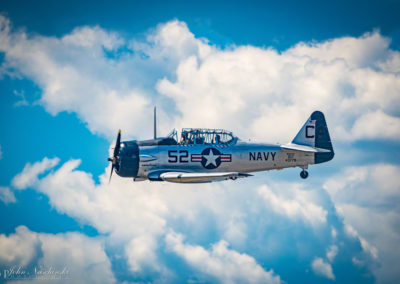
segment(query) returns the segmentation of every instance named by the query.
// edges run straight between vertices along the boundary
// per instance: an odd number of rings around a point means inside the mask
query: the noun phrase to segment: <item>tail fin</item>
[[[328,129],[323,113],[319,111],[314,111],[311,115],[294,139],[293,138],[292,144],[295,144],[308,146],[326,150],[329,150],[329,152],[321,152],[315,153],[315,164],[322,163],[330,160],[334,157],[334,153]]]

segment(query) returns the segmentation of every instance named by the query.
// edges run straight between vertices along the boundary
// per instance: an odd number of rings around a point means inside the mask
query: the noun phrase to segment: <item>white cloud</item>
[[[0,186],[0,200],[6,204],[13,203],[17,202],[14,194],[10,189],[11,188],[7,187]]]
[[[268,206],[271,206],[275,212],[286,215],[290,218],[297,219],[302,219],[311,224],[312,225],[318,225],[326,223],[326,219],[327,211],[310,201],[311,193],[300,189],[293,189],[290,194],[293,198],[289,199],[285,197],[279,195],[275,193],[267,186],[263,185],[258,189],[259,194],[268,204]]]
[[[170,184],[153,183],[149,189],[149,182],[134,183],[129,179],[122,179],[115,177],[109,186],[107,178],[110,168],[106,168],[106,174],[101,177],[101,185],[95,184],[90,174],[75,169],[80,165],[80,160],[70,160],[64,164],[56,171],[50,173],[34,185],[41,192],[49,196],[50,202],[59,212],[65,213],[97,228],[100,233],[109,234],[113,241],[123,244],[126,257],[131,271],[137,273],[150,270],[167,276],[170,274],[163,263],[158,259],[156,252],[159,248],[158,239],[165,234],[168,219],[180,218],[189,224],[197,223],[203,214],[202,209],[206,208],[211,212],[215,211],[215,218],[223,218],[218,223],[224,224],[230,222],[230,215],[225,213],[230,209],[229,195],[225,192],[220,200],[209,202],[209,196],[213,191],[213,187],[206,185],[201,186],[202,192],[188,191]],[[232,235],[231,228],[222,227],[232,239],[238,241],[238,232]]]
[[[12,266],[27,266],[40,252],[40,242],[37,236],[24,226],[20,226],[16,228],[16,233],[9,236],[3,235],[5,234],[0,234],[0,263],[4,265],[5,264]]]
[[[43,267],[47,267],[51,266],[61,268],[66,267],[69,271],[74,283],[112,283],[116,282],[113,274],[111,270],[111,264],[104,250],[104,246],[100,240],[87,237],[81,234],[72,232],[72,233],[59,234],[55,235],[49,234],[39,234],[39,238],[41,241],[41,248],[44,256],[37,262]],[[70,282],[70,280],[65,282]]]
[[[375,259],[378,259],[378,252],[377,248],[373,246],[361,236],[359,234],[351,225],[346,224],[345,227],[345,232],[351,237],[358,239],[360,242],[361,246],[365,252],[366,252],[372,257]]]
[[[337,238],[337,234],[338,234],[336,229],[332,226],[331,231],[331,235],[333,239],[336,239]]]
[[[400,188],[396,178],[400,175],[400,167],[395,165],[387,164],[372,164],[374,165],[365,166],[347,167],[339,175],[326,181],[324,187],[332,197],[333,200],[342,204],[356,204],[367,207],[378,207],[383,205],[387,208],[396,205],[394,201],[396,200],[400,200]]]
[[[390,282],[400,277],[399,271],[395,268],[395,264],[400,262],[400,253],[394,244],[400,243],[400,209],[399,205],[400,197],[400,187],[398,181],[398,177],[400,174],[400,167],[395,165],[385,164],[374,164],[366,166],[350,167],[346,168],[336,176],[334,176],[325,183],[324,187],[330,195],[338,211],[344,217],[345,231],[348,235],[358,239],[363,250],[382,265],[372,265],[373,272],[379,282]]]
[[[5,67],[16,70],[39,85],[43,92],[40,102],[48,112],[54,115],[63,111],[73,112],[77,113],[80,119],[86,123],[92,132],[103,134],[110,138],[114,138],[118,128],[122,129],[127,136],[150,134],[148,127],[151,123],[151,111],[154,104],[158,105],[159,124],[162,129],[170,121],[171,113],[164,113],[165,109],[160,105],[165,103],[168,107],[172,104],[164,99],[158,99],[154,86],[157,79],[173,73],[179,61],[189,53],[205,54],[210,47],[201,40],[197,40],[189,31],[185,23],[174,21],[161,25],[150,34],[145,42],[132,41],[121,38],[117,33],[106,31],[97,26],[93,27],[77,27],[70,33],[60,38],[39,36],[32,36],[22,31],[11,31],[9,20],[1,16],[0,50],[5,52]],[[143,123],[143,119],[149,119],[149,124]]]
[[[42,174],[56,166],[59,162],[59,158],[48,159],[46,156],[41,162],[37,162],[32,165],[29,163],[26,164],[22,172],[15,176],[12,181],[12,186],[18,189],[22,190],[34,185],[38,180],[38,175]]]
[[[315,274],[325,277],[329,279],[334,280],[335,279],[335,275],[333,273],[332,267],[329,263],[325,262],[322,258],[318,258],[318,257],[314,259],[311,266]]]
[[[91,175],[85,172],[76,170],[81,160],[71,160],[62,165],[57,171],[50,173],[39,181],[35,188],[49,196],[51,204],[59,211],[93,226],[101,233],[110,235],[111,242],[125,247],[124,251],[131,271],[135,273],[142,272],[143,269],[161,273],[169,273],[155,257],[155,252],[158,248],[157,239],[165,230],[165,215],[168,210],[163,202],[154,194],[154,190],[147,190],[143,187],[137,188],[131,180],[120,179],[115,177],[109,186],[106,175],[101,177],[102,184],[96,186]]]
[[[187,27],[186,23],[177,20],[173,20],[166,23],[158,25],[156,29],[148,34],[145,42],[134,40],[131,47],[135,50],[140,51],[149,56],[153,60],[158,60],[162,59],[166,62],[174,61],[174,65],[178,64],[181,60],[196,54],[201,60],[205,58],[216,49],[209,45],[206,39],[196,39],[194,35]]]
[[[242,254],[234,250],[228,249],[228,243],[222,240],[217,243],[212,245],[212,247],[209,251],[200,246],[185,244],[183,241],[183,236],[174,232],[171,232],[166,235],[166,241],[167,245],[170,249],[188,262],[191,266],[205,274],[210,276],[223,283],[281,283],[279,276],[275,275],[272,270],[266,271],[256,262],[254,258],[246,254]]]
[[[329,261],[332,262],[336,256],[338,252],[338,247],[335,245],[331,245],[327,251],[327,252],[326,256]]]
[[[11,29],[8,19],[2,16],[0,22],[0,50],[5,52],[5,64],[1,67],[10,73],[14,70],[34,81],[43,91],[40,102],[52,115],[62,111],[75,112],[86,123],[91,131],[114,138],[117,129],[121,127],[128,137],[150,135],[152,104],[158,103],[160,114],[160,128],[165,129],[184,126],[221,127],[231,129],[245,138],[253,138],[284,142],[292,139],[309,114],[316,109],[325,111],[334,140],[387,139],[400,139],[398,110],[400,106],[400,79],[397,75],[400,68],[400,52],[389,49],[390,40],[376,31],[357,37],[341,37],[322,42],[300,43],[280,53],[270,48],[259,48],[251,46],[233,46],[223,49],[213,46],[205,39],[197,39],[185,23],[175,20],[160,25],[148,32],[144,40],[122,38],[118,33],[107,31],[99,27],[79,27],[60,38],[31,35],[23,31]],[[148,125],[142,120],[149,120]]]
[[[165,183],[133,182],[129,179],[121,179],[116,175],[108,185],[109,166],[100,177],[100,183],[96,184],[91,174],[77,169],[81,160],[71,160],[40,178],[30,176],[35,182],[32,188],[47,195],[50,203],[58,212],[67,214],[83,223],[95,227],[100,234],[107,236],[107,241],[120,249],[132,274],[144,277],[151,275],[152,279],[168,279],[172,281],[178,272],[166,262],[162,252],[164,239],[170,229],[184,233],[190,241],[196,243],[209,240],[211,231],[214,236],[211,242],[218,243],[221,239],[229,242],[233,250],[248,251],[249,258],[255,247],[268,247],[268,253],[262,253],[261,258],[275,259],[285,253],[299,250],[300,257],[308,260],[309,256],[300,248],[308,245],[297,238],[292,240],[289,233],[283,240],[281,233],[290,223],[290,228],[295,228],[312,239],[317,237],[313,230],[331,230],[329,226],[320,226],[327,223],[327,212],[319,203],[318,191],[308,190],[298,184],[274,184],[260,187],[250,180],[246,181],[229,182],[217,184],[202,184],[186,186]],[[297,249],[291,245],[294,241],[300,243]],[[312,225],[304,227],[304,223]]]
[[[360,117],[353,126],[352,131],[356,138],[365,139],[372,139],[378,137],[385,139],[397,139],[400,135],[400,118],[396,117],[390,116],[379,110],[375,112],[366,113],[365,115],[361,115]]]
[[[352,68],[369,67],[373,67],[376,62],[386,59],[390,41],[388,38],[382,38],[377,30],[371,33],[366,33],[362,36],[358,38],[350,37],[344,37],[336,39],[332,39],[321,43],[316,42],[308,43],[298,43],[295,47],[288,50],[288,53],[297,57],[309,57],[324,62],[331,62],[339,60],[342,60]]]
[[[143,234],[135,237],[127,244],[125,248],[125,252],[128,264],[130,269],[134,274],[142,272],[144,270],[149,269],[154,272],[161,273],[164,277],[173,275],[166,268],[159,264],[158,257],[156,253],[158,247],[155,238],[151,234],[147,235]]]
[[[95,49],[98,53],[102,53],[102,47],[108,50],[111,50],[119,47],[124,44],[124,40],[120,38],[118,34],[104,31],[104,30],[97,26],[93,27],[79,27],[74,29],[71,34],[67,35],[62,38],[62,42],[68,45],[85,48],[86,49]]]
[[[333,273],[332,265],[331,264],[335,258],[338,252],[338,248],[337,245],[331,245],[326,251],[326,257],[327,261],[319,257],[315,257],[311,264],[312,269],[315,274],[321,276],[328,278],[334,281],[336,277]]]
[[[226,50],[216,50],[204,59],[193,56],[182,61],[178,68],[176,81],[164,79],[158,83],[159,92],[173,99],[182,113],[178,124],[200,126],[213,127],[218,126],[232,129],[244,136],[262,139],[273,139],[287,141],[294,136],[307,116],[316,108],[325,112],[334,140],[351,140],[364,139],[363,128],[367,128],[369,138],[380,139],[384,138],[399,139],[399,133],[395,130],[388,131],[384,137],[380,136],[381,129],[375,129],[376,125],[367,126],[357,121],[365,115],[374,113],[371,109],[379,109],[385,122],[397,124],[396,110],[399,106],[399,97],[400,81],[396,73],[388,73],[376,67],[377,63],[387,60],[387,54],[393,54],[388,48],[388,39],[376,32],[357,38],[341,38],[318,44],[300,44],[284,52],[280,53],[272,49],[263,49],[250,46],[241,46]]]
[[[78,233],[50,234],[32,232],[24,226],[18,226],[14,235],[13,233],[8,236],[0,234],[0,264],[8,269],[13,266],[20,267],[34,275],[34,271],[27,270],[33,267],[46,271],[52,270],[61,272],[65,268],[66,274],[64,274],[67,279],[63,278],[56,283],[69,283],[72,281],[75,283],[114,283],[115,279],[111,270],[111,264],[104,250],[103,244],[101,240],[96,238],[90,238]],[[24,279],[24,283],[41,283],[41,279],[33,279],[30,281]]]
[[[0,146],[0,161],[2,158],[2,154],[3,156],[1,145]]]

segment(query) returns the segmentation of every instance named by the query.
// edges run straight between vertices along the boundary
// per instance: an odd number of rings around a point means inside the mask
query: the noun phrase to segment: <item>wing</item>
[[[236,172],[225,172],[203,173],[199,173],[177,172],[164,172],[159,175],[159,179],[165,181],[179,183],[204,183],[216,181],[221,181],[229,179],[235,180],[238,178],[242,178],[252,176],[252,175],[244,173]]]

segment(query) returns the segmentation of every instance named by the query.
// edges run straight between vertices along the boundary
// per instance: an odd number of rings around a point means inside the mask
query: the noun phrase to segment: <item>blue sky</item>
[[[37,267],[68,268],[73,282],[132,282],[307,283],[357,282],[364,283],[393,283],[400,276],[396,266],[400,258],[399,160],[400,156],[400,25],[397,18],[400,7],[396,1],[336,1],[324,4],[319,1],[252,2],[122,1],[118,3],[107,1],[86,2],[70,1],[3,1],[0,5],[0,85],[1,95],[0,170],[0,272],[20,265],[28,270]],[[242,138],[275,143],[290,141],[311,112],[318,108],[325,113],[336,154],[332,162],[310,168],[310,178],[300,181],[298,168],[260,173],[250,179],[206,185],[186,186],[145,182],[137,183],[114,176],[112,183],[108,185],[108,150],[121,127],[124,139],[146,139],[152,136],[152,108],[158,106],[160,134],[167,134],[172,128],[191,127],[226,128]]]

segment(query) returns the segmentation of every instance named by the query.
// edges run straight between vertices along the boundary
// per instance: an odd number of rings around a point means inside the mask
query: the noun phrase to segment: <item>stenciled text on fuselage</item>
[[[275,161],[275,158],[276,152],[249,152],[249,160],[257,161],[261,160],[263,161],[267,161],[270,159],[273,161]]]

